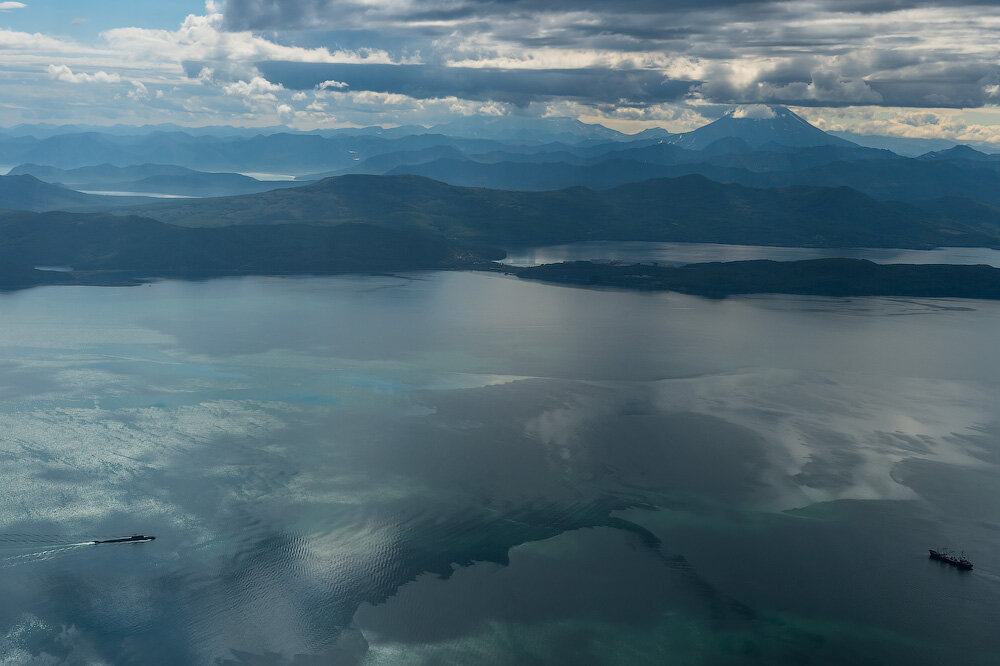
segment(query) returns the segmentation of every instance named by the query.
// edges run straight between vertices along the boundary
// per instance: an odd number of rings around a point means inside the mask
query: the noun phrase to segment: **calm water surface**
[[[118,288],[50,287],[0,295],[0,661],[7,663],[220,664],[887,664],[994,663],[1000,642],[1000,432],[998,410],[1000,304],[986,301],[761,297],[712,301],[689,296],[574,289],[485,274],[445,273],[394,277],[252,278]],[[976,570],[964,574],[927,559],[927,547],[965,548]],[[155,534],[153,543],[93,546],[86,541],[135,533]]]
[[[79,192],[86,194],[121,197],[145,197],[169,199],[178,199],[197,198],[187,195],[149,192],[114,191],[104,190],[79,190]]]
[[[527,266],[568,261],[588,260],[642,262],[655,262],[678,265],[702,262],[760,260],[788,261],[838,257],[866,259],[878,263],[939,264],[981,264],[1000,267],[1000,251],[987,248],[974,248],[950,247],[922,250],[879,248],[811,248],[734,245],[699,243],[634,242],[591,241],[562,245],[512,249],[503,263],[518,266]]]

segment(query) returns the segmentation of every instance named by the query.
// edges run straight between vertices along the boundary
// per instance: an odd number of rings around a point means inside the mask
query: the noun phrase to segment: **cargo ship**
[[[930,558],[956,567],[962,570],[972,570],[974,565],[965,557],[964,552],[960,557],[947,552],[940,552],[929,548]]]

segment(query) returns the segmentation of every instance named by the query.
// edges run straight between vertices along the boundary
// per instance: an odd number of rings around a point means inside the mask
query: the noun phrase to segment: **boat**
[[[131,543],[146,542],[155,540],[156,536],[134,535],[133,536],[121,538],[101,540],[94,540],[93,544],[125,543]]]
[[[966,558],[964,554],[957,556],[949,552],[940,552],[929,548],[930,558],[956,567],[962,570],[972,570],[974,565]]]

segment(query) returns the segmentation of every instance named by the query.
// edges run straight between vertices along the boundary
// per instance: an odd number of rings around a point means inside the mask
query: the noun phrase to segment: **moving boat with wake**
[[[94,540],[92,544],[128,543],[137,543],[155,540],[156,536],[134,535],[133,536],[120,538],[101,540]]]
[[[963,552],[959,557],[950,552],[942,551],[937,551],[929,548],[930,558],[956,567],[962,570],[973,570],[973,565],[966,557]]]

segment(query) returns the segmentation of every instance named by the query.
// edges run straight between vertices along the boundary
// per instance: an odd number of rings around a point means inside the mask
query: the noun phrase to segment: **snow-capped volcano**
[[[735,106],[719,119],[700,128],[678,136],[672,143],[687,149],[700,150],[721,139],[738,137],[754,149],[770,144],[799,148],[824,145],[851,146],[851,142],[829,134],[812,125],[785,107],[764,105]]]

